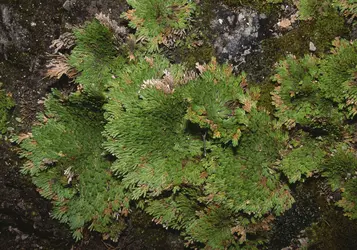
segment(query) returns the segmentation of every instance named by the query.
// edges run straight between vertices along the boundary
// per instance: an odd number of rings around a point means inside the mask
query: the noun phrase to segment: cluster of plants
[[[316,17],[320,15],[326,15],[333,8],[337,9],[352,20],[356,17],[357,13],[357,1],[353,0],[297,0],[297,6],[300,12],[300,19],[304,20],[309,19]]]
[[[350,20],[355,18],[357,14],[357,1],[353,0],[334,0],[333,3],[333,5],[337,7],[340,11],[342,11],[344,15],[350,17]]]
[[[338,190],[342,192],[342,200],[337,203],[343,207],[347,215],[352,218],[357,218],[356,195],[357,188],[356,184],[357,174],[356,162],[355,137],[356,130],[354,120],[357,113],[356,105],[357,91],[356,79],[357,73],[357,43],[341,39],[337,39],[332,42],[333,47],[329,53],[320,58],[310,55],[300,58],[289,56],[277,65],[276,74],[272,79],[279,84],[272,93],[272,99],[276,110],[274,114],[280,123],[291,133],[290,154],[281,161],[281,168],[291,182],[299,180],[301,175],[309,176],[315,172],[321,172],[323,176],[326,176],[333,190]]]
[[[136,33],[137,39],[146,41],[148,43],[147,47],[148,51],[153,52],[158,50],[160,44],[164,44],[166,46],[173,46],[176,40],[181,38],[185,34],[185,30],[190,29],[190,23],[195,7],[194,1],[186,0],[127,0],[127,3],[133,8],[124,13],[121,15],[129,21],[129,26],[136,29]]]
[[[18,135],[17,140],[22,149],[21,155],[27,160],[21,171],[30,175],[39,192],[53,203],[52,216],[69,225],[76,240],[81,239],[86,228],[102,233],[105,239],[117,240],[132,209],[140,209],[152,216],[154,222],[165,227],[179,230],[189,246],[212,249],[253,248],[263,243],[272,221],[291,207],[294,201],[288,184],[303,180],[317,173],[326,176],[333,189],[339,189],[344,197],[338,203],[351,218],[357,218],[356,202],[357,198],[357,161],[354,147],[356,128],[352,120],[357,113],[356,69],[357,63],[357,43],[338,39],[334,41],[331,52],[320,58],[310,55],[300,58],[290,56],[277,64],[273,80],[277,86],[271,94],[275,110],[272,114],[258,104],[261,91],[249,83],[245,74],[234,75],[230,65],[219,65],[213,57],[209,63],[196,65],[196,69],[188,69],[183,65],[171,63],[167,58],[155,52],[174,32],[189,28],[187,21],[196,7],[191,1],[127,1],[134,8],[122,15],[130,21],[129,25],[136,29],[136,36],[149,42],[138,49],[135,44],[137,38],[130,36],[119,41],[112,28],[97,19],[74,31],[77,43],[68,59],[68,68],[77,72],[73,76],[78,88],[76,92],[66,95],[55,89],[46,99],[44,112],[40,114],[30,133]]]

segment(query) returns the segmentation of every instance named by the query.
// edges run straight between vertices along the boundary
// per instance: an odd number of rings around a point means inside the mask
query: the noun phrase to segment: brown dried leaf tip
[[[59,53],[59,55],[51,55],[52,59],[50,60],[46,66],[47,68],[47,72],[46,70],[45,75],[46,77],[59,79],[64,75],[66,75],[71,79],[75,78],[78,73],[78,72],[74,67],[70,66],[68,62],[68,58],[66,55]]]

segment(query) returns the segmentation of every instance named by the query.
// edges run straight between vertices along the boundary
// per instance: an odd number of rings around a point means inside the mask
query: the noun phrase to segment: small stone
[[[68,11],[72,11],[71,10],[73,7],[76,1],[77,0],[66,0],[63,5],[63,8]]]
[[[21,240],[24,240],[28,238],[30,236],[26,234],[22,234],[21,236]]]
[[[313,52],[315,52],[317,49],[315,45],[313,44],[315,43],[310,42],[309,45],[309,50]]]
[[[234,23],[233,24],[235,16],[233,14],[231,17],[230,15],[227,19],[230,25],[233,25]]]

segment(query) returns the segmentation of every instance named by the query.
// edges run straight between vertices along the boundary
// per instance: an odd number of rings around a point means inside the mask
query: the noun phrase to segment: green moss
[[[145,39],[148,43],[148,52],[158,51],[160,43],[166,45],[168,40],[170,40],[170,36],[174,34],[178,31],[182,31],[190,27],[191,15],[195,10],[195,4],[193,1],[181,0],[127,0],[127,2],[133,9],[129,10],[121,15],[129,21],[129,26],[136,29],[136,34],[137,36]]]
[[[322,214],[318,221],[306,229],[306,233],[309,239],[309,248],[307,249],[323,250],[327,249],[331,250],[350,249],[357,249],[357,223],[348,219],[348,218],[344,216],[332,205],[328,205],[328,203],[324,200],[319,203],[319,207]],[[320,197],[324,199],[326,197]]]
[[[6,94],[3,90],[0,90],[0,134],[2,134],[6,132],[7,128],[7,124],[9,116],[9,112],[15,105],[14,101],[8,96]]]
[[[166,56],[172,61],[181,62],[189,68],[194,68],[196,63],[198,62],[202,64],[210,62],[211,59],[214,55],[214,49],[212,45],[211,31],[208,22],[209,24],[214,16],[213,10],[214,8],[214,3],[208,2],[204,2],[196,8],[195,18],[196,22],[194,22],[192,28],[189,30],[185,39],[181,41],[177,42],[177,47],[172,50],[166,49],[165,52]]]
[[[349,30],[345,23],[344,19],[340,16],[336,10],[331,10],[325,17],[321,17],[317,19],[316,23],[313,25],[313,29],[311,35],[312,41],[316,46],[321,54],[330,48],[331,44],[331,40],[338,36],[343,36],[348,34]]]
[[[274,5],[274,3],[279,3],[283,1],[281,0],[222,0],[223,3],[227,5],[232,7],[236,7],[240,6],[249,7],[254,9],[260,12],[269,13],[271,13],[276,10],[277,5]]]
[[[259,87],[260,91],[260,97],[258,101],[257,106],[262,108],[266,110],[270,113],[273,113],[275,108],[274,107],[272,103],[271,96],[271,94],[270,94],[274,89],[274,83],[273,85],[269,78],[265,78],[267,79],[262,83],[254,84],[251,85]]]
[[[269,59],[270,58],[271,64],[283,58],[286,54],[290,53],[300,57],[306,54],[310,53],[309,46],[310,41],[313,42],[317,49],[316,53],[321,54],[329,50],[332,41],[335,37],[347,35],[349,30],[345,25],[343,17],[340,16],[336,10],[331,9],[327,15],[318,17],[316,20],[306,21],[302,21],[298,27],[277,38],[270,38],[263,41],[263,49]]]
[[[321,15],[325,15],[329,10],[332,6],[331,5],[331,0],[300,0],[297,4],[300,13],[299,17],[301,20],[305,20],[316,17]]]
[[[190,48],[184,47],[178,48],[177,53],[178,56],[180,61],[185,64],[188,68],[194,68],[197,61],[198,62],[202,64],[202,63],[206,63],[210,61],[214,54],[214,50],[210,45],[206,44],[202,46],[194,48]]]

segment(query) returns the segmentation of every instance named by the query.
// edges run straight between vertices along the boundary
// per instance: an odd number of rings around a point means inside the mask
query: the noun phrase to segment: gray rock
[[[258,32],[260,27],[259,22],[260,19],[265,19],[266,15],[260,14],[253,10],[244,8],[235,9],[235,10],[230,9],[224,5],[219,5],[215,11],[215,17],[211,22],[211,27],[215,36],[214,45],[217,59],[221,62],[229,62],[233,64],[235,68],[245,62],[245,57],[252,53],[253,53],[258,46],[259,42],[258,37]]]
[[[72,11],[71,10],[74,6],[76,2],[76,0],[66,0],[63,5],[63,8],[68,11]]]
[[[309,45],[309,49],[311,52],[315,52],[317,49],[315,45],[313,45],[315,44],[310,41]]]
[[[9,47],[13,47],[20,51],[25,51],[28,46],[28,30],[23,27],[15,20],[19,18],[12,8],[4,4],[0,4],[0,25],[0,40],[0,54],[4,54],[5,59],[7,59],[7,51]]]

